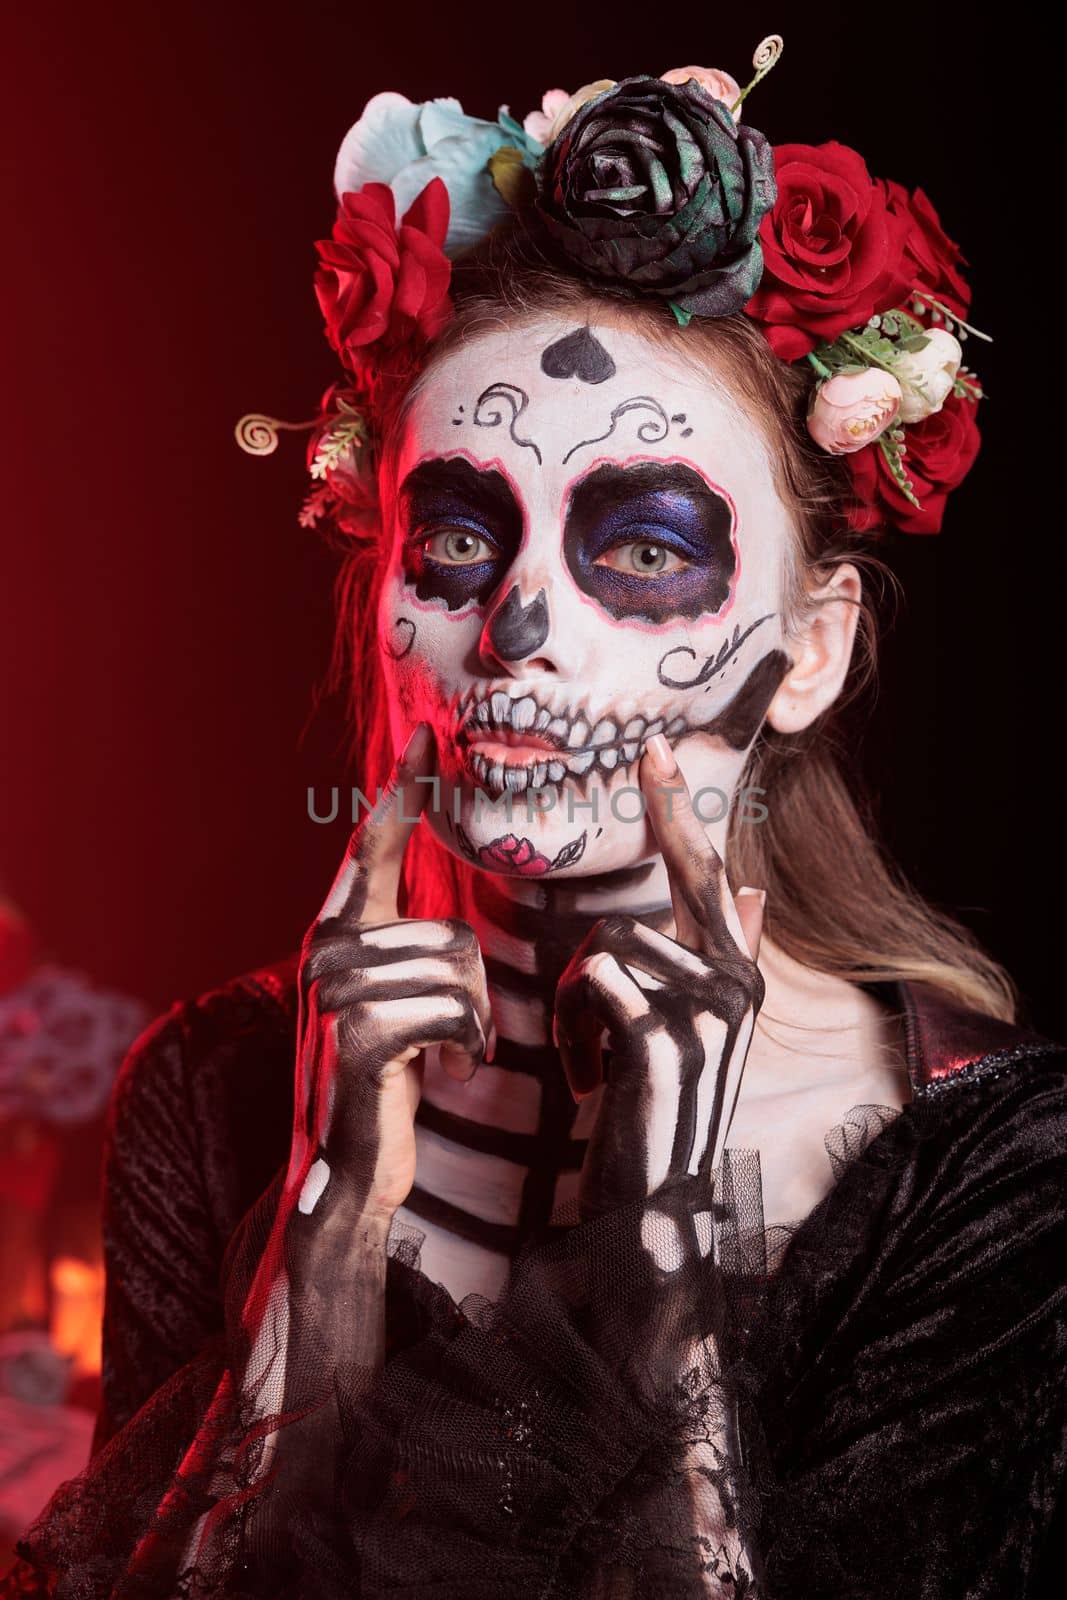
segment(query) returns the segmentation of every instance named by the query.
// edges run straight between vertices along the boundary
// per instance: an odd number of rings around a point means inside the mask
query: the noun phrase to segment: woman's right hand
[[[469,1079],[495,1041],[483,962],[474,930],[460,919],[427,920],[399,918],[398,897],[404,853],[420,814],[434,767],[434,745],[428,724],[418,724],[377,804],[356,828],[331,891],[305,939],[300,966],[295,1112],[287,1191],[296,1194],[296,1214],[329,1231],[367,1224],[384,1231],[411,1189],[415,1174],[414,1114],[421,1090],[422,1051],[439,1044],[443,1068],[458,1078]]]
[[[379,801],[356,828],[330,893],[304,941],[299,971],[293,1135],[282,1193],[243,1302],[242,1322],[249,1344],[240,1383],[244,1413],[260,1430],[256,1476],[270,1477],[272,1507],[259,1536],[271,1564],[286,1541],[277,1530],[332,1505],[337,1448],[342,1439],[340,1404],[385,1362],[387,1249],[391,1219],[410,1191],[415,1175],[414,1116],[421,1089],[422,1051],[438,1044],[445,1070],[467,1079],[495,1042],[483,963],[474,931],[464,921],[401,918],[397,910],[402,864],[435,765],[432,734],[424,722],[413,733]]]

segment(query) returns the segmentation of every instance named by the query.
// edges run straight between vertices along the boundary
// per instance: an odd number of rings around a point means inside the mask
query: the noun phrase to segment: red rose
[[[909,534],[935,534],[940,532],[948,493],[959,485],[973,466],[981,442],[976,420],[977,403],[950,394],[940,410],[919,423],[905,427],[904,467],[922,509],[916,509],[906,498],[893,477],[878,442],[846,458],[851,469],[856,500],[850,511],[850,525],[863,531],[888,523]]]
[[[513,834],[508,834],[490,844],[479,848],[478,857],[486,867],[498,866],[512,869],[525,876],[540,876],[554,864],[527,838],[519,839]]]
[[[890,181],[882,181],[888,208],[893,215],[902,217],[908,225],[906,252],[914,267],[911,284],[926,291],[961,319],[965,317],[971,300],[971,290],[957,269],[959,264],[968,265],[958,246],[944,231],[937,213],[924,191],[917,188],[910,197],[903,185]]]
[[[832,341],[840,332],[863,326],[871,316],[901,304],[911,283],[913,266],[904,253],[911,223],[888,209],[884,189],[873,182],[860,155],[838,142],[829,142],[817,147],[795,144],[774,147],[778,198],[759,228],[766,266],[759,287],[744,309],[763,324],[769,343],[780,358],[794,361],[812,351],[820,340]]]
[[[357,375],[372,359],[377,362],[383,347],[393,353],[402,347],[434,337],[451,318],[449,290],[451,265],[443,250],[449,219],[448,191],[441,177],[430,180],[396,227],[394,195],[387,184],[367,183],[358,191],[343,194],[331,239],[317,242],[321,266],[315,276],[315,288],[331,345]],[[364,347],[378,345],[372,356]]]

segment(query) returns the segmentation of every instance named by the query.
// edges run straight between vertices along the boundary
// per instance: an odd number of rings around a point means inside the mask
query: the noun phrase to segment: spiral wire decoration
[[[784,47],[783,37],[777,34],[772,34],[764,38],[757,47],[753,55],[752,64],[756,71],[755,75],[730,108],[731,115],[735,113],[751,91],[772,69],[781,57]]]
[[[290,423],[261,414],[251,413],[241,417],[235,427],[235,438],[241,449],[252,456],[264,456],[273,453],[278,447],[280,431],[309,431],[317,425],[317,420],[301,423]]]

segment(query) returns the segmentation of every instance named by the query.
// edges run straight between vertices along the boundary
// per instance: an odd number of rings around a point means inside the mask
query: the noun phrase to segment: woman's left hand
[[[580,1218],[588,1222],[619,1207],[637,1206],[638,1235],[632,1242],[654,1276],[634,1271],[635,1259],[613,1249],[626,1234],[610,1230],[599,1246],[612,1252],[583,1282],[583,1330],[601,1360],[658,1418],[671,1420],[662,1444],[642,1458],[643,1486],[634,1489],[634,1514],[661,1539],[656,1593],[682,1592],[674,1552],[714,1552],[700,1592],[719,1593],[725,1568],[739,1592],[752,1570],[732,1495],[740,1457],[735,1399],[729,1367],[728,1309],[717,1272],[687,1270],[715,1253],[714,1223],[702,1236],[692,1196],[684,1188],[655,1199],[690,1176],[708,1177],[719,1162],[765,985],[756,963],[762,922],[762,895],[730,892],[723,863],[693,808],[688,789],[666,743],[651,739],[640,766],[641,789],[668,874],[675,924],[673,939],[625,915],[607,915],[594,925],[565,970],[557,990],[554,1034],[571,1086],[578,1096],[604,1085],[579,1182]],[[694,1593],[687,1568],[683,1592]]]
[[[624,914],[605,916],[590,930],[563,974],[557,992],[554,1034],[573,1092],[582,1097],[603,1082],[603,1096],[581,1174],[579,1204],[583,1220],[642,1199],[685,1174],[710,1173],[719,1160],[765,985],[757,964],[764,898],[754,890],[731,894],[722,861],[695,812],[685,781],[666,742],[658,735],[642,758],[639,780],[669,877],[675,924],[674,940]],[[604,1072],[602,1040],[612,1055]]]

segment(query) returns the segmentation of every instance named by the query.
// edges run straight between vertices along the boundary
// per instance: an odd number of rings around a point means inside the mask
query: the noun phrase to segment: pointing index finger
[[[710,938],[713,948],[726,955],[730,940],[746,955],[747,947],[721,858],[693,806],[688,786],[668,743],[660,733],[649,738],[639,773],[654,831],[668,871],[677,938],[691,949],[706,950]]]
[[[420,722],[409,738],[375,807],[367,813],[351,835],[347,852],[317,920],[318,924],[334,919],[343,927],[354,928],[362,924],[395,920],[399,915],[398,897],[403,862],[408,842],[425,805],[428,783],[435,766],[435,751],[431,730],[426,722]]]

